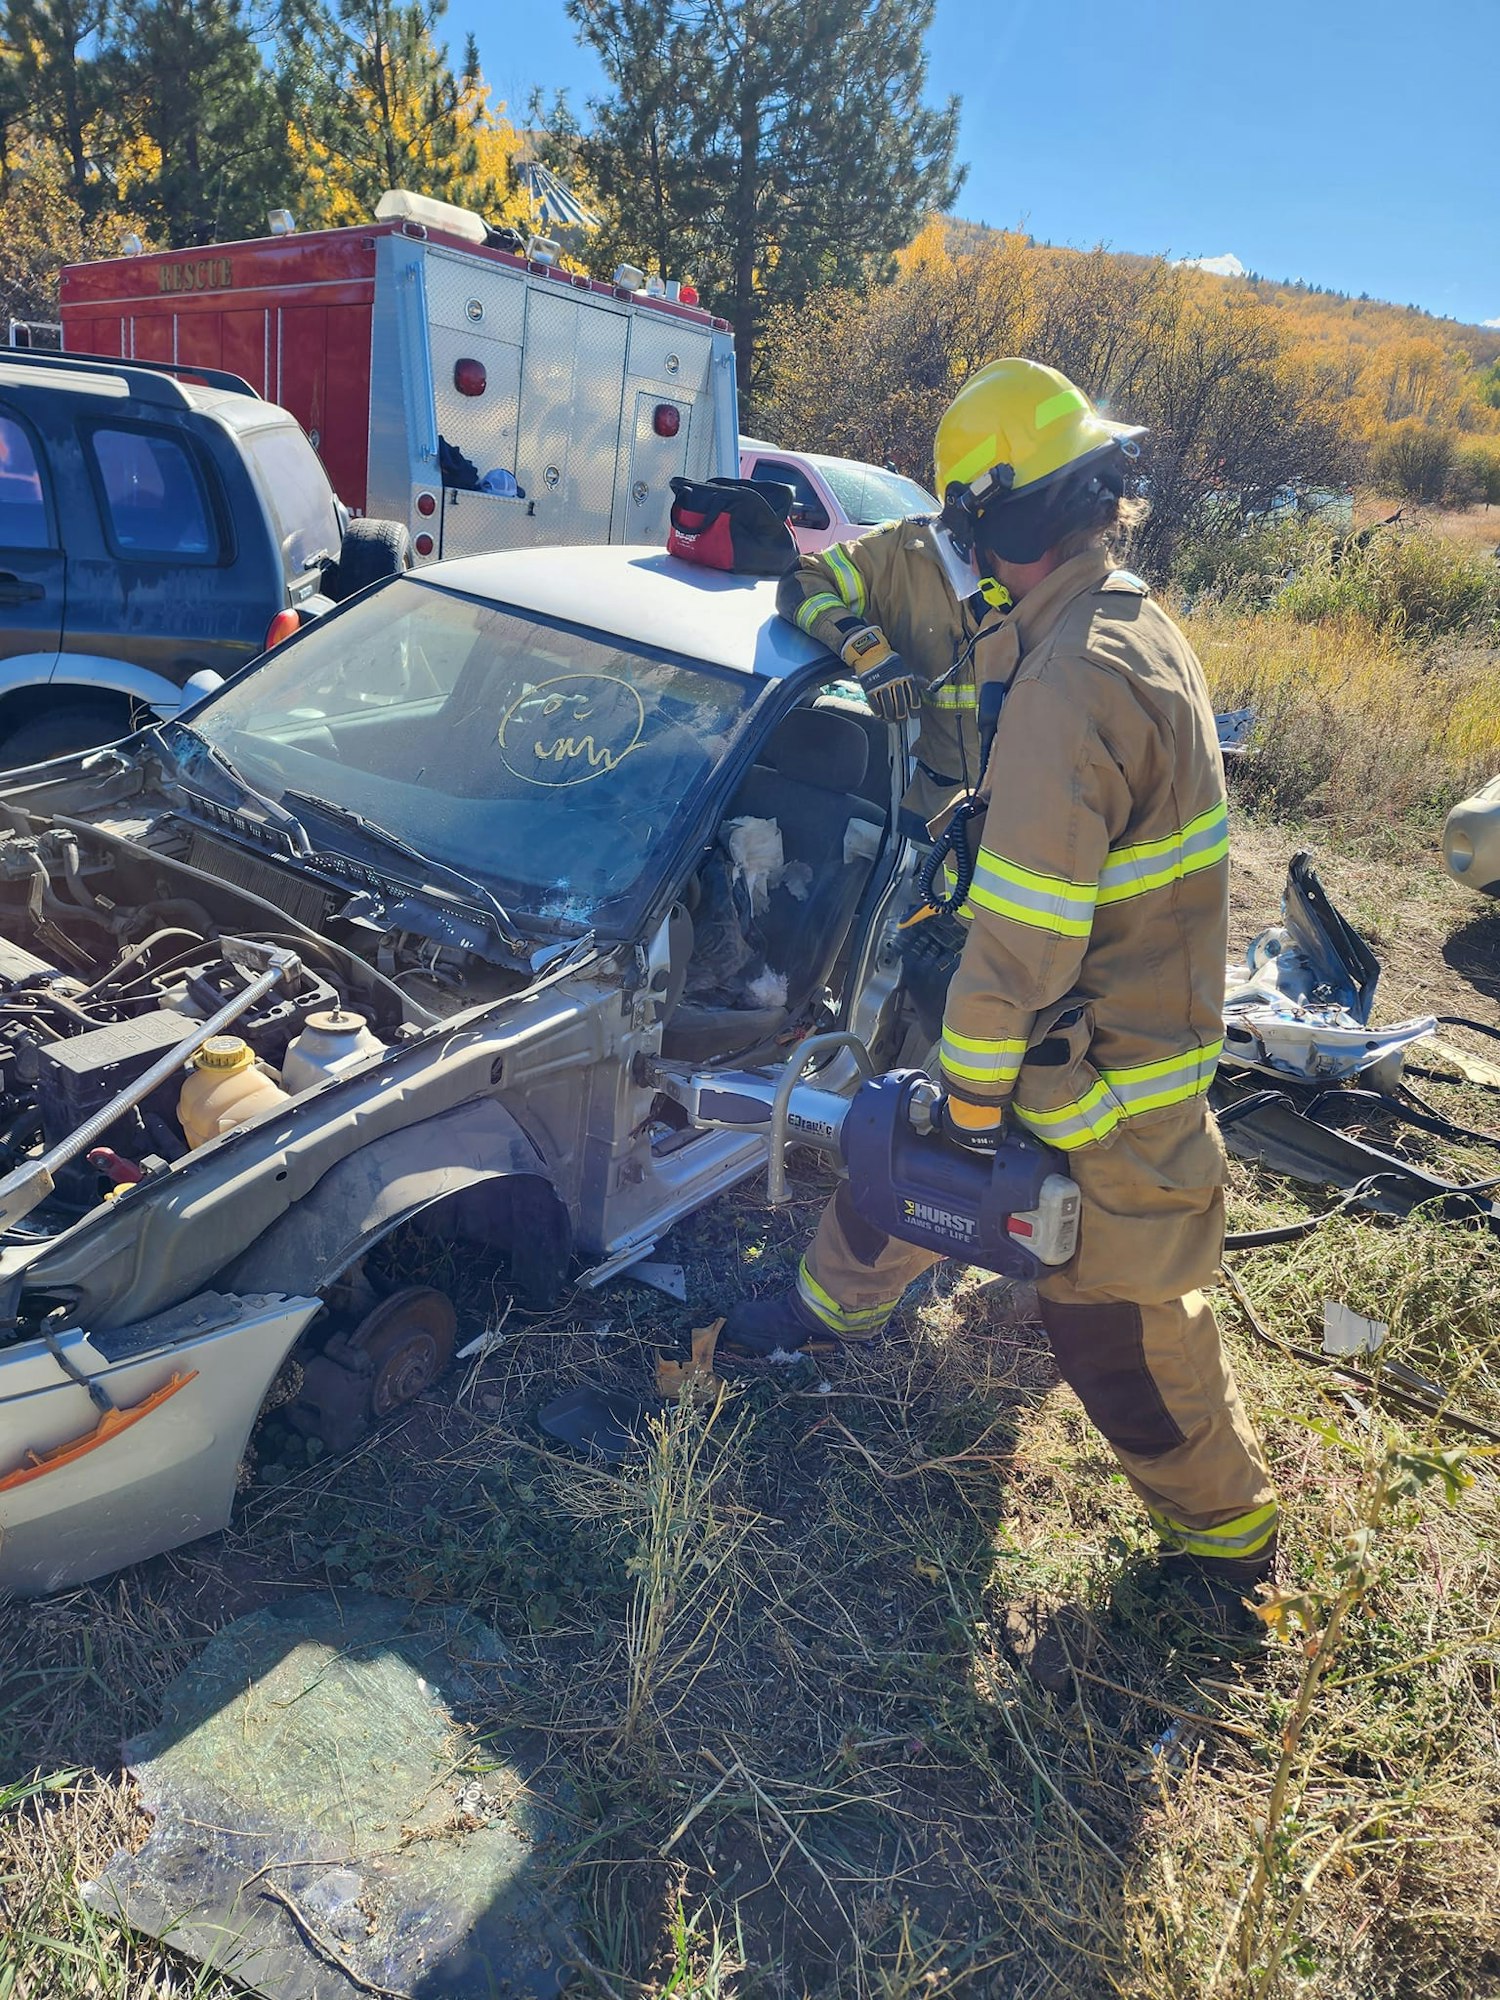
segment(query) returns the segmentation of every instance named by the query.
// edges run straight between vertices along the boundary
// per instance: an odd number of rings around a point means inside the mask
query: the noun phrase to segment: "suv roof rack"
[[[186,402],[187,398],[162,394],[169,381],[180,388],[182,379],[199,382],[206,386],[261,400],[253,386],[242,377],[226,370],[191,364],[177,364],[86,353],[40,351],[33,349],[0,349],[0,365],[18,364],[43,369],[136,376],[143,373],[148,379],[135,385],[150,399],[165,402]],[[158,382],[148,378],[167,378]]]

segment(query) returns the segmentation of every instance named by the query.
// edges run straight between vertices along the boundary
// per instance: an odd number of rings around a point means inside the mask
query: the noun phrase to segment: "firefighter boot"
[[[720,1336],[718,1352],[728,1357],[769,1361],[798,1358],[804,1354],[829,1354],[872,1344],[842,1339],[820,1322],[794,1289],[738,1303],[726,1317]]]
[[[1251,1557],[1202,1559],[1189,1556],[1163,1556],[1160,1567],[1161,1579],[1167,1587],[1169,1606],[1210,1643],[1235,1653],[1256,1651],[1267,1637],[1267,1628],[1252,1608],[1258,1597],[1258,1586],[1273,1578],[1276,1546],[1274,1536],[1266,1549]]]

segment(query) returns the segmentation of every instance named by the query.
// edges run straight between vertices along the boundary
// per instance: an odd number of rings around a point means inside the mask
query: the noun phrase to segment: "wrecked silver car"
[[[485,1245],[520,1296],[538,1301],[630,1266],[678,1219],[765,1161],[761,1134],[711,1129],[711,1075],[728,1062],[779,1061],[808,1029],[853,1030],[879,1063],[895,1060],[905,1034],[891,930],[910,894],[915,851],[891,831],[907,773],[904,743],[833,682],[838,664],[774,614],[774,584],[685,568],[659,553],[608,548],[475,557],[394,582],[309,629],[186,714],[105,751],[11,776],[0,809],[0,1591],[39,1592],[90,1577],[224,1525],[250,1430],[295,1348],[297,1421],[337,1444],[424,1389],[452,1355],[455,1314],[439,1292],[373,1296],[362,1260],[408,1222]]]

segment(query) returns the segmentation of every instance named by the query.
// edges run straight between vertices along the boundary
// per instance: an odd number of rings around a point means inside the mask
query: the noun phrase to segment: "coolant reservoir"
[[[190,1148],[195,1149],[223,1133],[289,1101],[289,1093],[279,1086],[271,1073],[259,1065],[250,1047],[237,1036],[211,1036],[192,1058],[192,1069],[179,1094],[178,1117]]]
[[[385,1046],[369,1028],[364,1016],[354,1011],[336,1009],[310,1013],[302,1031],[290,1044],[283,1063],[282,1081],[286,1091],[297,1095],[341,1074]]]

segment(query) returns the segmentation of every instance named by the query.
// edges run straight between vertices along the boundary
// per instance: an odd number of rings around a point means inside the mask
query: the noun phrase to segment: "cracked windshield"
[[[490,606],[414,581],[396,584],[277,654],[194,715],[193,726],[255,786],[313,821],[318,799],[357,813],[439,861],[495,884],[513,913],[567,926],[609,926],[623,920],[652,883],[654,859],[665,850],[755,698],[761,682]],[[349,835],[314,829],[319,844],[342,845]]]

